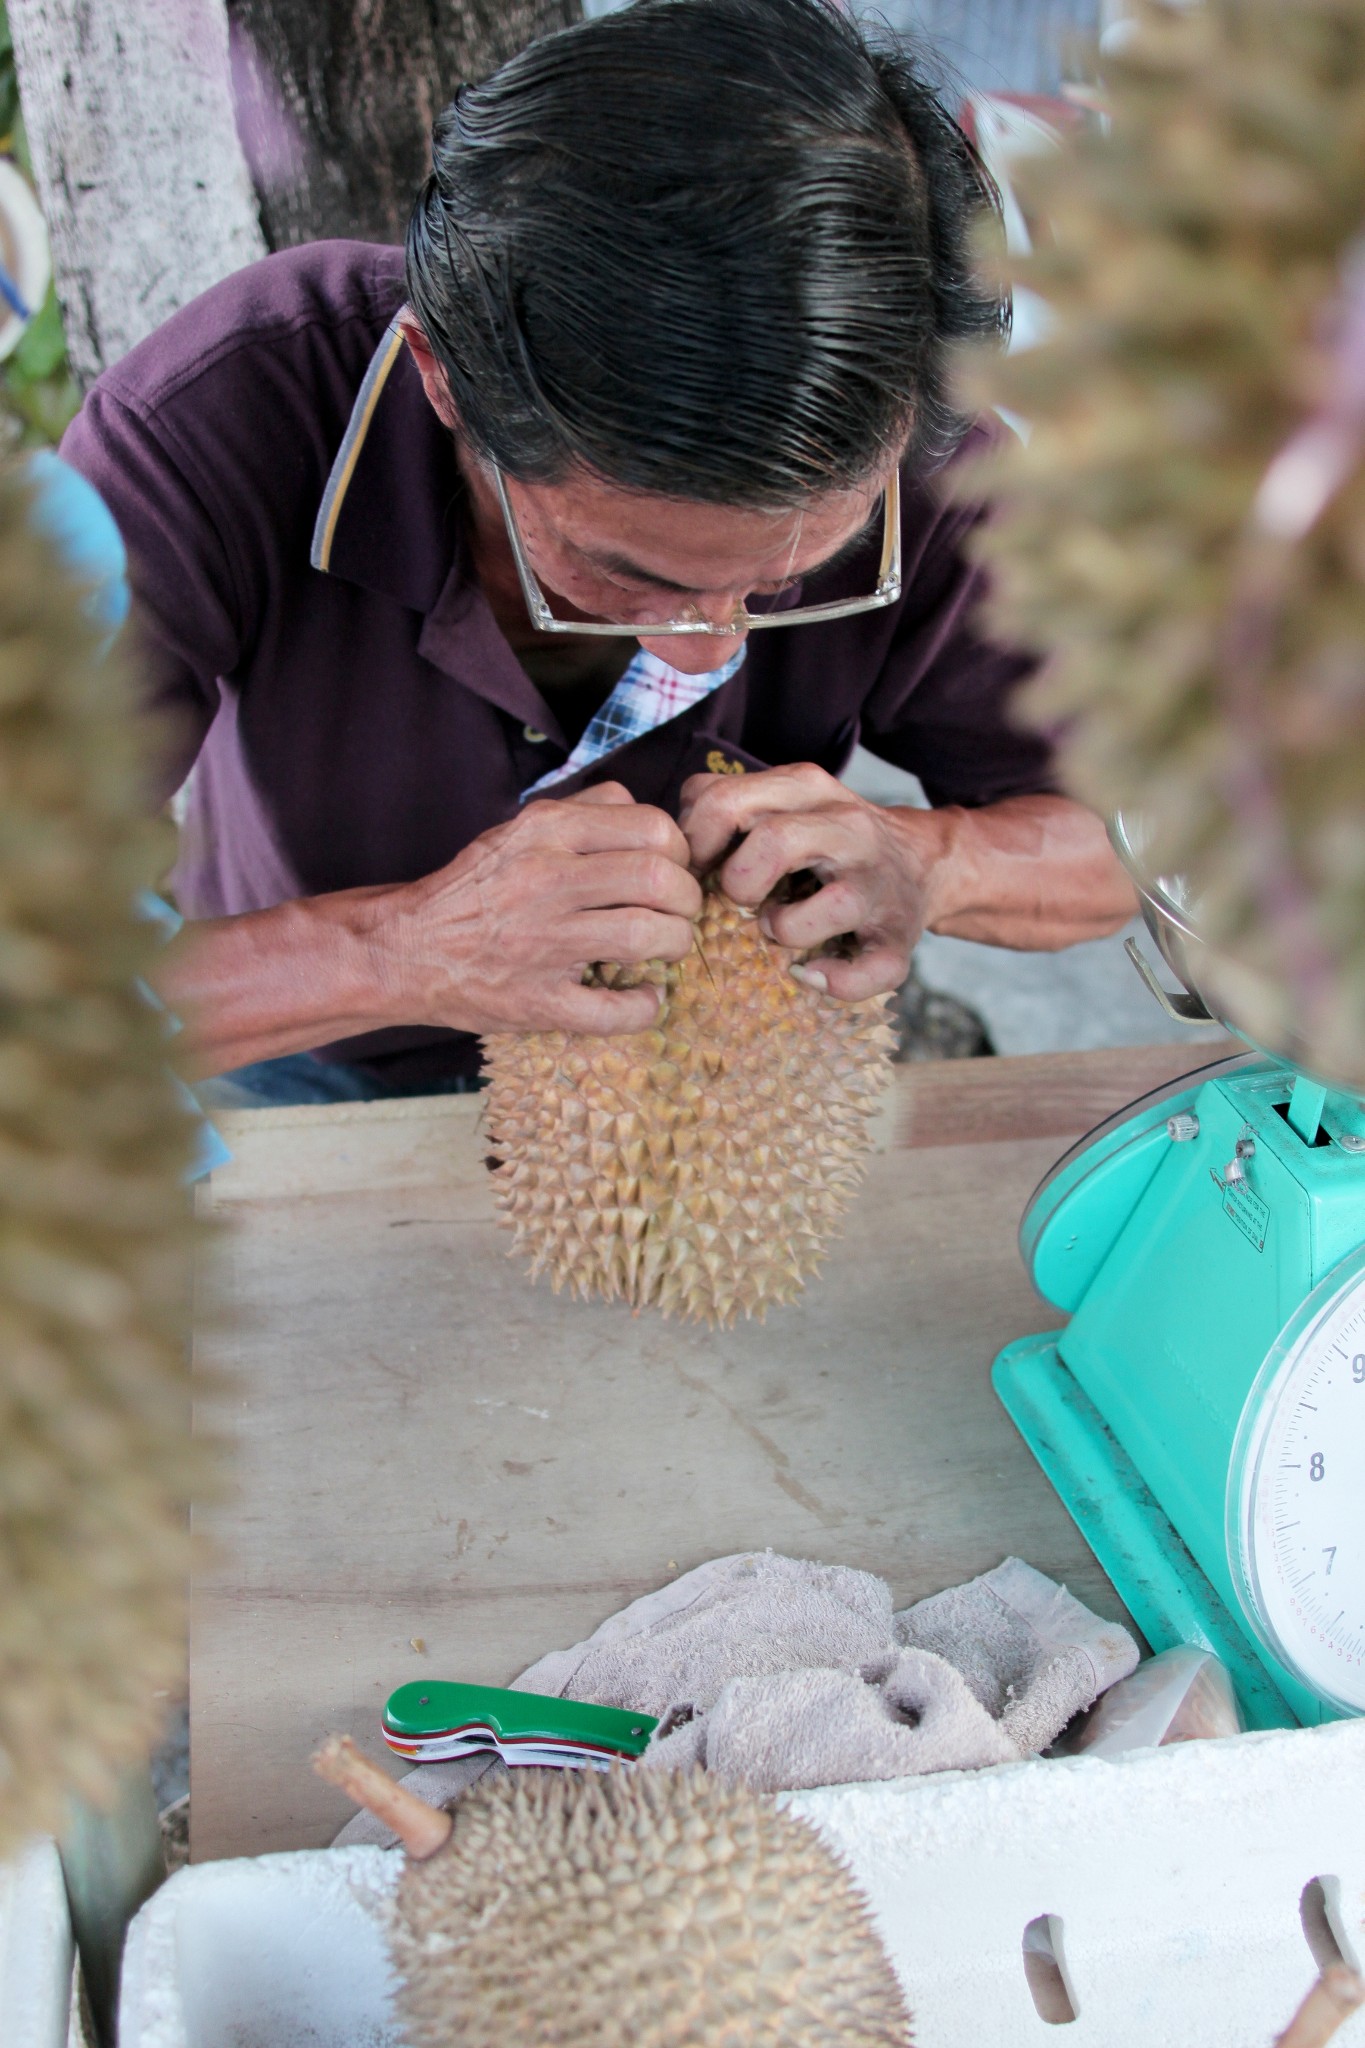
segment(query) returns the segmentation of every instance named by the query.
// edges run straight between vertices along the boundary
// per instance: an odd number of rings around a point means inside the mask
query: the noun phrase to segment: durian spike
[[[363,1755],[349,1736],[330,1736],[312,1759],[313,1771],[395,1832],[412,1861],[426,1862],[448,1843],[454,1825],[450,1814],[427,1805]]]

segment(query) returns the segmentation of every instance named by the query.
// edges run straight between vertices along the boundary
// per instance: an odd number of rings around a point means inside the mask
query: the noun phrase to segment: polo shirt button
[[[529,744],[538,745],[545,743],[548,737],[546,733],[527,724],[523,729],[523,737]]]

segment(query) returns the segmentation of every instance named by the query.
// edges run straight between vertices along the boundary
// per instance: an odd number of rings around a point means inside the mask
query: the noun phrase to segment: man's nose
[[[741,649],[747,636],[747,629],[728,635],[699,633],[694,637],[684,634],[667,635],[651,638],[646,628],[639,633],[639,645],[685,674],[703,674],[720,668]]]
[[[676,615],[679,620],[692,620],[713,630],[728,629],[736,640],[743,638],[748,630],[744,618],[744,598],[736,593],[728,593],[690,599],[680,606]]]

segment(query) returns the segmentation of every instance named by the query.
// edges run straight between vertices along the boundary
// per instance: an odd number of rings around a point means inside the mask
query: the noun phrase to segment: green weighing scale
[[[1031,1198],[1021,1224],[1021,1252],[1036,1287],[1071,1318],[1063,1329],[1007,1345],[992,1369],[997,1393],[1154,1650],[1189,1641],[1213,1649],[1228,1667],[1249,1727],[1293,1727],[1365,1712],[1365,1106],[1359,1094],[1311,1078],[1289,1059],[1252,1050],[1211,1064],[1131,1104],[1064,1155]],[[1190,994],[1167,995],[1130,940],[1129,952],[1171,1014],[1198,1021],[1218,1015],[1206,998],[1214,956],[1203,950],[1178,884],[1145,879],[1121,819],[1113,841],[1138,886],[1149,931]]]

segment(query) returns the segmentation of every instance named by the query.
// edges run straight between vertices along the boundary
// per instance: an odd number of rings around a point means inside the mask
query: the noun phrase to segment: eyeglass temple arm
[[[877,583],[880,590],[894,569],[899,577],[900,538],[901,532],[900,476],[898,468],[892,472],[886,488],[885,499],[883,541]]]
[[[539,626],[552,617],[543,594],[537,585],[524,551],[524,546],[500,469],[494,464],[490,464],[497,493],[512,546],[513,559],[521,591],[533,623]]]

